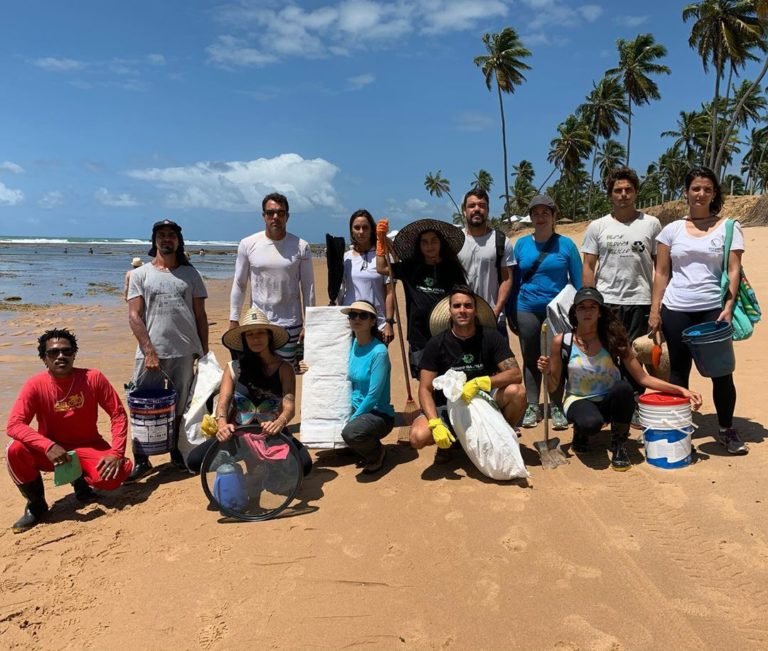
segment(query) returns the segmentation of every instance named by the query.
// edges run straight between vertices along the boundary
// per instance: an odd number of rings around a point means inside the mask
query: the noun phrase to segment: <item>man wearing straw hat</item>
[[[303,338],[303,327],[304,309],[315,304],[313,271],[310,246],[306,241],[288,232],[286,227],[289,216],[288,198],[278,193],[272,193],[263,198],[262,206],[265,229],[244,239],[239,243],[234,276],[230,299],[230,329],[238,327],[247,284],[250,279],[251,291],[251,307],[256,307],[265,313],[270,322],[286,329],[289,334],[289,341],[277,351],[278,355],[295,366],[298,342]]]
[[[450,291],[447,297],[435,306],[430,317],[430,330],[434,334],[425,347],[421,361],[418,393],[422,412],[413,423],[410,433],[410,443],[416,450],[435,443],[442,449],[450,448],[455,440],[448,421],[445,396],[432,387],[433,380],[450,369],[462,371],[468,376],[461,397],[468,402],[481,390],[492,395],[508,423],[513,427],[520,419],[527,405],[525,390],[522,384],[522,373],[508,344],[497,330],[495,314],[488,304],[467,286],[457,286]]]
[[[462,204],[465,222],[465,241],[458,255],[467,276],[468,285],[491,306],[497,319],[497,326],[504,339],[508,338],[504,309],[512,289],[513,281],[511,270],[516,263],[513,244],[503,232],[494,229],[488,224],[489,204],[489,195],[483,188],[475,187],[465,194]]]
[[[127,429],[127,417],[119,397],[105,376],[97,370],[73,367],[78,348],[76,336],[66,329],[51,329],[38,338],[38,353],[48,370],[36,375],[25,382],[10,412],[6,430],[12,441],[7,449],[6,460],[9,474],[27,501],[24,514],[12,526],[14,533],[24,532],[37,524],[48,512],[41,472],[62,471],[70,476],[63,479],[72,483],[77,501],[90,502],[96,497],[91,487],[103,490],[113,490],[119,487],[131,472],[131,463],[125,456]],[[111,423],[111,444],[102,438],[97,427],[99,406],[109,415]],[[37,423],[34,428],[30,426],[33,420]]]
[[[208,352],[208,325],[205,303],[207,292],[201,276],[189,261],[185,253],[181,226],[172,221],[163,219],[153,225],[151,245],[148,255],[153,256],[153,261],[132,271],[128,291],[129,325],[138,342],[134,372],[134,383],[141,389],[162,388],[166,378],[177,393],[174,444],[170,457],[176,466],[185,467],[181,454],[176,447],[179,425],[194,377],[195,360]],[[135,467],[128,481],[135,481],[148,473],[152,467],[148,457],[134,452]]]

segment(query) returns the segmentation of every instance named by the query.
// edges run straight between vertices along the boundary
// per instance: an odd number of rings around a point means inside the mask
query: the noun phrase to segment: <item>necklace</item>
[[[68,399],[73,389],[76,380],[76,376],[74,376],[70,385],[69,389],[66,394],[62,399],[58,399],[54,400],[54,411],[67,411],[69,407]],[[56,390],[57,395],[59,389],[58,384],[54,383]]]

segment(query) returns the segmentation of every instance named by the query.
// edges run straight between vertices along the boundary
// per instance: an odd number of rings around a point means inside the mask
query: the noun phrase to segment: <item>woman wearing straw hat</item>
[[[143,265],[142,261],[140,257],[134,257],[131,262],[131,268],[126,273],[124,279],[124,293],[123,291],[124,300],[127,301],[127,298],[130,280],[130,276],[133,270]]]
[[[582,277],[582,264],[578,249],[572,240],[555,232],[556,207],[554,201],[546,195],[537,195],[530,201],[528,209],[534,228],[534,233],[516,240],[514,255],[519,264],[515,268],[515,287],[507,311],[510,322],[516,324],[524,365],[524,379],[527,395],[528,405],[521,425],[527,428],[534,427],[542,417],[539,405],[541,375],[537,367],[537,361],[541,353],[540,340],[541,327],[546,317],[547,304],[569,283],[577,289],[581,287]],[[554,429],[565,429],[569,425],[560,407],[562,388],[555,387],[550,403],[550,413]]]
[[[726,263],[728,287],[724,297],[721,286],[724,264],[724,248],[726,237],[726,218],[720,215],[724,197],[717,176],[707,167],[695,167],[685,177],[685,195],[688,205],[688,216],[665,226],[657,238],[658,245],[649,325],[653,334],[661,330],[668,345],[670,362],[670,380],[687,387],[692,366],[692,354],[681,338],[686,328],[708,322],[732,322],[735,299],[740,281],[741,261],[744,250],[744,238],[739,221],[734,224],[729,255]],[[736,388],[731,374],[712,378],[713,398],[719,426],[713,437],[731,454],[743,455],[748,453],[748,448],[732,425],[736,401]]]
[[[466,284],[465,273],[457,257],[465,239],[462,230],[448,223],[432,219],[422,219],[407,225],[397,233],[392,245],[397,261],[391,263],[392,275],[403,282],[406,300],[407,336],[410,351],[409,360],[412,377],[418,378],[419,363],[423,349],[430,337],[429,316],[433,308],[448,292],[453,285]],[[386,258],[389,242],[386,235],[389,228],[388,220],[384,219],[377,223],[376,269],[381,274],[387,273],[389,263]]]
[[[230,362],[223,376],[215,416],[218,429],[215,438],[224,443],[232,437],[236,426],[259,422],[264,433],[273,434],[282,433],[295,414],[295,389],[296,379],[293,367],[274,352],[288,341],[289,335],[284,328],[270,323],[264,313],[252,307],[241,320],[241,325],[226,332],[222,338],[222,343],[229,349],[238,353],[238,359]],[[188,460],[188,467],[195,472],[199,470],[205,454],[215,439],[211,439],[192,451]]]
[[[349,226],[351,242],[351,248],[343,255],[343,273],[341,305],[350,306],[355,300],[364,300],[374,304],[377,314],[377,326],[386,345],[394,339],[394,288],[377,270],[375,262],[376,234],[376,226],[372,216],[367,210],[362,209],[354,212],[350,218]]]
[[[689,398],[693,410],[700,408],[702,400],[700,394],[649,375],[636,359],[625,328],[605,303],[601,294],[595,288],[585,287],[577,292],[569,312],[569,319],[573,329],[571,333],[555,335],[550,356],[540,356],[537,363],[539,370],[547,375],[548,390],[552,391],[559,385],[564,368],[566,396],[564,406],[568,420],[574,424],[573,451],[579,453],[590,452],[589,437],[598,433],[606,422],[611,422],[611,465],[614,470],[626,471],[631,465],[625,446],[635,405],[633,387],[620,376],[619,361],[641,387]]]

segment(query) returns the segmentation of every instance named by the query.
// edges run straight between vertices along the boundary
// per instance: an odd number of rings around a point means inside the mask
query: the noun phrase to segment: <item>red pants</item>
[[[97,467],[101,458],[112,452],[110,445],[102,439],[97,441],[92,441],[82,447],[67,448],[76,451],[83,471],[83,476],[88,484],[97,489],[104,490],[114,490],[120,487],[132,470],[132,462],[126,458],[117,479],[101,480]],[[52,472],[55,468],[44,452],[33,449],[22,443],[14,440],[8,446],[6,456],[7,466],[12,479],[17,485],[32,482],[39,476],[40,471]]]

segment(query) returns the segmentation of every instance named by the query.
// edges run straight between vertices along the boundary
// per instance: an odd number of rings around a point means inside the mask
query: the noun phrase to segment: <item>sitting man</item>
[[[78,349],[76,337],[66,329],[53,329],[45,332],[38,340],[38,353],[48,369],[26,381],[11,409],[7,425],[7,433],[13,440],[7,449],[7,466],[11,477],[27,501],[24,515],[11,527],[16,534],[36,525],[48,511],[41,471],[53,471],[54,467],[74,462],[68,451],[76,452],[83,474],[73,482],[76,498],[83,503],[95,498],[92,488],[111,490],[118,488],[131,472],[132,464],[124,455],[127,436],[127,416],[118,395],[104,375],[96,369],[74,368],[74,360]],[[111,417],[112,446],[99,435],[97,427],[99,405]],[[35,418],[37,430],[28,426]]]
[[[411,446],[417,449],[436,443],[442,449],[450,448],[455,439],[449,428],[445,396],[433,388],[433,380],[450,369],[463,371],[468,378],[461,396],[468,402],[481,390],[491,393],[508,423],[513,426],[518,423],[526,407],[526,395],[522,383],[522,373],[507,343],[496,328],[496,318],[490,306],[467,286],[455,286],[443,300],[435,306],[430,317],[430,329],[433,335],[426,345],[420,366],[419,387],[418,394],[422,412],[415,420],[410,431]]]

